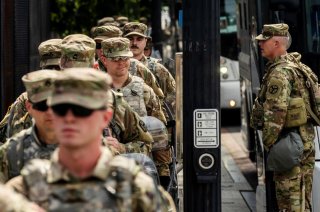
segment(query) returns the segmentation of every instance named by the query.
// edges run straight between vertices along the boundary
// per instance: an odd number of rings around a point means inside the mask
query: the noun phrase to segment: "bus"
[[[249,125],[251,112],[254,100],[256,98],[264,72],[264,66],[266,61],[262,58],[258,48],[258,44],[255,40],[256,36],[261,33],[261,30],[264,24],[281,23],[288,23],[289,29],[292,39],[292,43],[288,51],[291,52],[299,52],[302,56],[302,62],[308,65],[319,77],[320,49],[320,27],[319,23],[320,17],[320,0],[238,0],[237,24],[238,28],[238,36],[240,47],[239,60],[241,95],[242,106],[241,107],[241,132],[243,140],[249,152],[250,158],[256,162],[258,183],[256,190],[257,202],[257,211],[261,210],[274,211],[276,207],[276,204],[272,179],[272,173],[266,172],[265,167],[265,155],[262,140],[262,132],[253,130]]]

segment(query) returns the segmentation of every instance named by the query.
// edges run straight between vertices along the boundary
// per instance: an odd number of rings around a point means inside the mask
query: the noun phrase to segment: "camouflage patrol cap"
[[[144,24],[147,24],[148,23],[148,19],[145,17],[140,17],[139,19],[139,23],[140,22]]]
[[[68,69],[65,69],[60,76],[56,79],[54,83],[54,87],[52,95],[48,98],[47,103],[50,106],[61,104],[73,104],[81,106],[90,109],[96,109],[107,108],[110,104],[110,98],[112,97],[111,90],[111,86],[112,80],[110,76],[106,73],[97,70],[92,68],[72,68]]]
[[[104,56],[108,57],[106,58],[125,57],[132,57],[133,55],[133,54],[130,49],[130,43],[129,39],[121,37],[116,37],[118,38],[110,38],[102,41],[102,49]]]
[[[33,103],[37,103],[45,100],[49,97],[52,92],[53,88],[53,81],[59,76],[61,72],[54,70],[40,70],[38,71],[30,72],[22,77],[22,80],[27,92],[27,94],[29,101]]]
[[[103,40],[110,38],[117,37],[121,37],[122,33],[122,32],[119,28],[115,26],[107,25],[108,26],[104,26],[96,27],[94,31],[93,32],[93,37],[95,41],[100,42]]]
[[[148,37],[147,32],[147,26],[145,24],[137,22],[132,22],[125,24],[123,28],[123,36],[126,37],[133,35],[136,35],[141,36],[146,38]]]
[[[50,39],[41,43],[38,47],[38,49],[40,57],[40,67],[43,68],[47,66],[51,66],[54,65],[59,66],[61,54],[61,47],[62,39]]]
[[[273,37],[274,36],[281,36],[285,37],[289,36],[288,28],[289,30],[289,28],[287,24],[281,23],[279,24],[266,24],[264,25],[262,30],[262,34],[259,35],[254,39],[259,40],[267,40]]]
[[[97,25],[100,26],[104,25],[106,23],[111,23],[115,22],[114,18],[112,17],[105,17],[97,21]]]
[[[92,62],[92,60],[94,60],[96,44],[94,40],[91,38],[83,34],[71,34],[73,35],[66,36],[62,41],[61,47],[62,53],[61,59],[65,59],[68,61],[72,61],[74,65],[72,66],[75,67],[90,67]]]
[[[122,26],[126,24],[127,22],[128,24],[128,18],[124,16],[120,16],[116,18],[116,22],[118,22],[120,26]]]

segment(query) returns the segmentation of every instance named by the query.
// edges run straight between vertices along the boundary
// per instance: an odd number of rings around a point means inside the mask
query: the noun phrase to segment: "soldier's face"
[[[112,110],[94,110],[90,113],[85,116],[79,116],[73,112],[73,108],[75,105],[67,104],[65,109],[66,113],[62,115],[54,111],[56,110],[52,108],[54,127],[57,139],[59,141],[59,145],[63,148],[68,148],[72,149],[77,148],[84,148],[88,145],[95,143],[94,145],[100,145],[102,133],[103,129],[108,125],[112,117]],[[78,108],[77,111],[81,111]]]
[[[135,57],[140,56],[144,54],[144,49],[146,45],[147,41],[147,39],[141,36],[135,35],[131,36],[127,38],[130,40],[130,49]]]
[[[259,45],[261,50],[261,55],[266,58],[270,60],[274,59],[276,55],[275,56],[276,52],[275,53],[278,43],[272,38],[270,38],[270,39],[262,41],[259,41]]]
[[[26,110],[27,108],[29,114],[32,116],[35,121],[36,126],[40,137],[46,137],[46,138],[50,137],[54,134],[53,117],[53,116],[48,107],[42,107],[44,106],[38,107],[37,106],[44,103],[41,103],[43,102],[37,104],[33,104],[28,101],[26,103]],[[44,142],[48,143],[51,141],[45,141]],[[44,104],[46,104],[45,101]]]
[[[103,57],[106,58],[102,60],[106,68],[108,73],[113,77],[119,77],[128,75],[130,64],[130,60],[129,58],[125,58],[117,60],[113,60],[109,58]]]

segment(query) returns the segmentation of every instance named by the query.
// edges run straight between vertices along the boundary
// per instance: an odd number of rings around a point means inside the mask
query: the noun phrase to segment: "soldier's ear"
[[[113,110],[110,108],[108,108],[108,109],[104,111],[104,113],[103,117],[106,124],[105,125],[105,126],[109,125],[109,124],[113,117]]]
[[[30,111],[32,108],[32,104],[28,99],[26,102],[25,100],[25,105],[28,112],[30,113]]]

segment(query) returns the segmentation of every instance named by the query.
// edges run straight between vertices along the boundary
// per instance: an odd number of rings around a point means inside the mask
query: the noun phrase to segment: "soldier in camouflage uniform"
[[[0,165],[1,181],[4,182],[14,177],[19,175],[22,168],[28,161],[34,158],[49,158],[51,154],[57,146],[57,142],[53,130],[52,115],[49,111],[46,102],[47,98],[52,90],[52,82],[60,72],[52,70],[41,70],[26,74],[21,78],[26,88],[27,92],[26,108],[31,117],[33,117],[33,123],[32,127],[21,131],[10,138],[8,140],[5,144],[0,147],[0,159],[1,163]]]
[[[119,25],[118,24],[114,19],[113,17],[105,17],[103,18],[98,20],[97,22],[97,26],[101,26],[111,24],[115,24]]]
[[[147,32],[147,27],[145,24],[136,22],[131,22],[126,24],[123,28],[123,36],[130,40],[130,48],[133,53],[133,57],[141,62],[146,66],[153,72],[156,77],[159,84],[164,94],[164,101],[169,105],[171,110],[175,108],[175,103],[176,85],[175,80],[170,73],[163,65],[158,62],[159,60],[155,58],[149,57],[144,56],[144,50],[146,46],[148,37]]]
[[[123,93],[124,98],[133,109],[135,111],[141,116],[147,116],[145,115],[153,116],[166,123],[166,119],[165,119],[159,99],[155,94],[151,88],[140,78],[135,76],[132,76],[129,72],[130,61],[129,58],[132,57],[132,53],[129,48],[129,40],[125,38],[110,38],[102,41],[102,45],[103,57],[101,57],[101,61],[107,69],[113,80],[113,90]]]
[[[24,196],[13,191],[13,190],[2,185],[0,185],[0,206],[1,212],[44,212],[44,210],[35,204],[30,202],[24,198]]]
[[[62,56],[61,54],[60,65],[61,69],[63,69],[73,67],[94,67],[95,59],[94,54],[95,56],[95,51],[96,45],[93,39],[83,34],[73,34],[66,36],[62,41],[61,48]]]
[[[116,22],[118,23],[120,28],[122,28],[127,22],[128,24],[129,19],[128,21],[128,17],[122,16],[120,16],[116,18]]]
[[[0,142],[4,142],[5,138],[10,137],[24,129],[29,128],[32,124],[31,119],[25,106],[27,99],[27,92],[23,92],[9,108],[4,118],[0,124]],[[61,46],[62,39],[50,39],[45,41],[40,44],[38,48],[40,59],[40,65],[41,69],[52,69],[59,70],[60,68]]]
[[[114,101],[112,106],[114,111],[114,115],[109,125],[109,127],[104,130],[104,134],[105,138],[104,142],[114,148],[116,148],[112,150],[118,151],[120,153],[128,153],[135,152],[150,155],[153,140],[151,135],[147,131],[145,127],[138,114],[133,111],[128,104],[123,98],[121,94],[113,92]],[[92,39],[88,41],[87,37],[77,35],[73,35],[68,37],[68,41],[63,45],[62,52],[68,52],[70,56],[74,55],[79,55],[83,54],[81,49],[86,49],[87,54],[84,54],[84,57],[72,57],[76,59],[68,62],[68,67],[87,67],[92,66],[91,62],[94,57],[94,50],[95,43],[92,43]],[[98,28],[109,29],[117,29],[116,27],[106,26],[98,27]],[[113,31],[113,33],[121,33],[120,29],[119,31]],[[102,35],[101,35],[95,39],[99,40]]]
[[[130,58],[130,66],[129,71],[133,76],[137,76],[142,78],[145,82],[148,85],[153,89],[155,93],[160,99],[164,99],[164,95],[155,77],[151,71],[139,61],[133,58]],[[98,62],[100,70],[107,72],[107,71],[100,58],[102,54],[101,46],[101,42],[106,39],[116,37],[121,37],[122,33],[122,32],[118,27],[112,26],[100,26],[102,27],[98,27],[94,30],[93,37],[96,43],[96,53],[98,56]]]
[[[290,36],[288,30],[288,24],[276,24],[264,25],[262,33],[255,38],[258,40],[262,56],[269,60],[266,66],[266,72],[263,78],[260,92],[254,104],[251,119],[251,126],[257,129],[262,129],[263,137],[263,142],[267,151],[283,135],[287,132],[294,131],[299,133],[302,139],[304,146],[303,154],[300,165],[294,167],[290,170],[285,172],[275,172],[274,177],[278,207],[282,211],[311,211],[311,192],[315,153],[314,150],[314,128],[310,117],[307,121],[296,126],[288,127],[290,124],[286,118],[288,113],[289,100],[292,98],[302,97],[310,102],[310,98],[309,93],[302,75],[293,66],[300,62],[301,55],[298,53],[287,53],[290,41]]]
[[[132,108],[142,117],[147,115],[155,117],[165,123],[166,120],[162,111],[161,108],[160,102],[147,85],[144,84],[142,80],[128,73],[129,59],[132,55],[132,53],[129,48],[129,40],[125,38],[111,38],[103,41],[102,44],[104,59],[102,56],[102,61],[107,68],[109,73],[113,79],[113,89],[123,93],[124,97]],[[157,168],[160,178],[161,183],[166,186],[169,182],[169,165],[171,162],[171,153],[170,148],[156,150],[152,152],[153,158],[157,166]]]
[[[172,200],[167,193],[157,187],[151,177],[145,174],[135,161],[119,156],[113,157],[110,151],[101,145],[101,132],[112,118],[112,109],[110,109],[110,94],[111,78],[106,73],[85,69],[74,68],[63,71],[60,78],[55,80],[53,94],[48,98],[47,103],[52,108],[55,133],[59,142],[59,146],[53,154],[50,160],[44,160],[36,159],[32,161],[21,171],[22,175],[9,181],[7,185],[15,188],[28,197],[32,201],[49,211],[164,211],[175,210]]]

